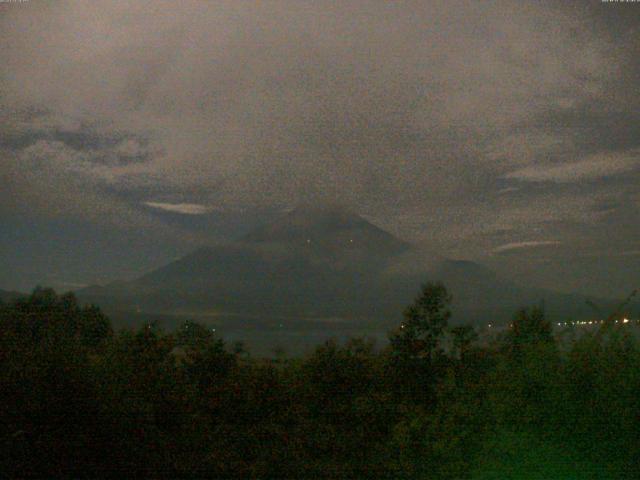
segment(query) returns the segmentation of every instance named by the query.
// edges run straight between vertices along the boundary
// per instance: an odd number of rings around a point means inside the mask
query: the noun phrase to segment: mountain
[[[236,241],[202,248],[133,281],[85,289],[78,292],[80,299],[100,304],[108,311],[137,311],[150,314],[194,315],[236,322],[259,322],[265,319],[284,318],[302,322],[336,319],[349,320],[362,325],[391,326],[397,324],[403,309],[413,298],[424,280],[442,281],[453,294],[454,320],[459,321],[486,322],[504,322],[520,307],[543,302],[550,313],[557,316],[588,316],[592,314],[583,297],[518,286],[502,278],[489,269],[475,262],[448,259],[416,247],[395,237],[356,214],[338,206],[303,206],[295,209],[272,222],[263,225]]]
[[[409,244],[400,240],[357,215],[342,208],[332,207],[299,207],[273,222],[262,226],[237,241],[201,248],[132,282],[114,284],[104,287],[93,287],[77,292],[81,298],[114,308],[120,305],[135,305],[141,309],[158,311],[211,310],[254,315],[261,314],[279,314],[313,316],[349,315],[355,316],[373,311],[374,295],[370,284],[386,267],[390,260],[411,248]]]
[[[401,271],[392,276],[388,281],[389,287],[397,292],[395,296],[399,297],[406,294],[426,280],[442,281],[453,296],[452,309],[454,322],[459,321],[477,324],[496,323],[506,323],[519,308],[536,305],[543,306],[549,318],[556,321],[578,318],[593,318],[594,310],[587,303],[588,297],[578,294],[565,294],[539,288],[522,286],[500,276],[490,269],[478,263],[465,260],[441,259],[430,266],[410,273]],[[615,302],[603,299],[591,299],[608,311],[614,307]]]
[[[243,239],[247,242],[256,244],[279,244],[293,246],[302,246],[324,254],[354,252],[376,253],[385,257],[399,254],[409,249],[410,245],[367,221],[360,216],[340,206],[304,206],[296,208],[287,214],[269,224],[264,225],[247,234]]]

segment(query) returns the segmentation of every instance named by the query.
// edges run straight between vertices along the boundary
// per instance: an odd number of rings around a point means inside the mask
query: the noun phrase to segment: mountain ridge
[[[288,315],[301,318],[322,317],[339,317],[357,319],[362,322],[396,322],[404,306],[410,302],[424,281],[442,281],[453,294],[454,319],[462,321],[507,321],[517,308],[543,301],[554,315],[585,315],[589,313],[584,296],[559,294],[541,289],[525,288],[503,278],[487,267],[472,261],[451,259],[427,253],[381,229],[355,213],[338,206],[297,207],[277,219],[261,226],[238,240],[201,248],[129,282],[78,291],[80,298],[113,308],[118,305],[156,313],[183,311],[216,311],[234,315]],[[565,304],[570,306],[567,312],[562,311]]]

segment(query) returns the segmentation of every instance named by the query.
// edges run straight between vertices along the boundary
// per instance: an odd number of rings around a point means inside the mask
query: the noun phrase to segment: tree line
[[[37,289],[29,296],[0,305],[0,476],[10,478],[39,477],[212,478],[410,478],[435,479],[576,478],[640,478],[640,348],[630,326],[606,324],[597,331],[578,334],[570,328],[555,334],[540,307],[516,311],[509,329],[494,337],[480,341],[474,327],[449,325],[451,296],[442,284],[427,283],[404,313],[403,323],[389,335],[389,344],[379,348],[365,338],[326,342],[304,357],[254,358],[239,345],[228,345],[204,325],[188,321],[171,333],[149,324],[137,329],[114,331],[108,318],[96,306],[81,306],[72,294],[59,295],[49,289]]]

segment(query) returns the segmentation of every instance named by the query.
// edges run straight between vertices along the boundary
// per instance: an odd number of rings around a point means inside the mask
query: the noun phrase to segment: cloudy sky
[[[133,276],[175,258],[198,245],[227,239],[301,202],[339,202],[407,240],[426,245],[448,256],[478,260],[520,281],[561,289],[620,296],[640,284],[640,60],[640,4],[603,3],[599,0],[543,2],[505,1],[381,1],[153,2],[0,2],[0,263],[0,288],[27,289],[40,282],[63,288]]]

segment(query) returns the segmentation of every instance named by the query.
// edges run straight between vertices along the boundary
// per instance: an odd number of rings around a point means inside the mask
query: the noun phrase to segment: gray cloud
[[[0,174],[11,186],[0,194],[5,211],[34,211],[42,217],[68,216],[121,226],[163,230],[180,239],[186,232],[149,210],[147,202],[173,207],[218,205],[226,209],[286,208],[304,201],[339,201],[405,238],[432,243],[445,253],[478,256],[492,252],[497,240],[506,244],[541,236],[541,230],[565,243],[582,240],[578,232],[589,229],[592,249],[604,248],[601,232],[609,231],[609,241],[623,242],[617,207],[637,195],[638,109],[640,103],[634,88],[639,69],[637,22],[620,18],[614,5],[586,7],[577,3],[500,1],[496,2],[421,1],[397,3],[365,1],[337,5],[329,2],[275,2],[252,4],[234,1],[212,2],[28,2],[0,5],[0,61],[5,66],[0,73]],[[627,212],[624,221],[637,218]]]

